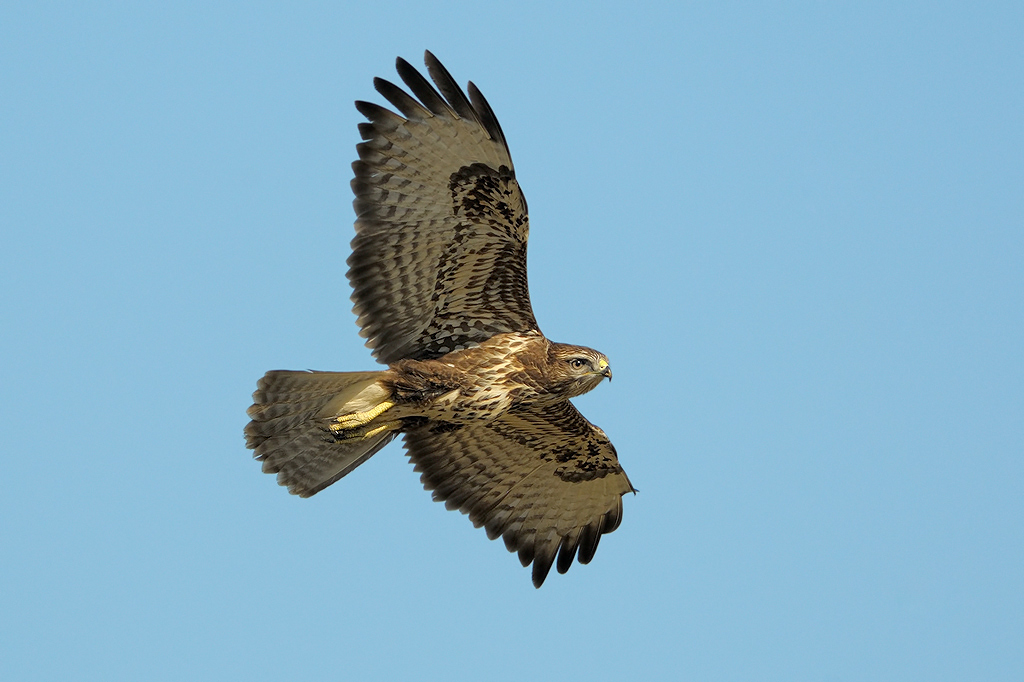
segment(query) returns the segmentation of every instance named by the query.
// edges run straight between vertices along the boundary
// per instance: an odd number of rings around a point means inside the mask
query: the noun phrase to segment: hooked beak
[[[610,366],[606,366],[603,371],[602,374],[603,376],[608,378],[610,382],[612,379],[612,372],[610,368]]]

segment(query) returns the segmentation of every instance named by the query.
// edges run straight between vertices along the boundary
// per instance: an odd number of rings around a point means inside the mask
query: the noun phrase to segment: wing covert
[[[524,567],[533,562],[533,583],[540,588],[557,556],[557,571],[566,573],[578,551],[579,563],[589,563],[603,534],[616,530],[622,518],[622,496],[634,490],[617,460],[616,451],[601,429],[589,423],[568,400],[556,404],[515,409],[488,423],[465,425],[431,423],[406,431],[405,444],[426,488],[432,490],[435,499],[468,515],[476,527],[484,526],[490,539],[502,536],[509,551],[517,552]]]
[[[529,299],[526,268],[528,230],[527,205],[516,180],[505,137],[489,105],[473,84],[468,98],[436,58],[427,51],[425,59],[437,89],[404,60],[398,59],[397,71],[412,95],[396,85],[378,78],[374,85],[401,115],[374,104],[358,101],[356,106],[370,121],[359,126],[364,141],[356,146],[360,159],[353,164],[356,220],[348,276],[354,290],[352,298],[362,333],[378,360],[386,364],[402,358],[427,359],[479,343],[498,333],[538,331]]]

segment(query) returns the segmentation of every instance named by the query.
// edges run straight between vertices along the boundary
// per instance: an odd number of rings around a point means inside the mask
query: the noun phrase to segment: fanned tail
[[[358,416],[378,409],[378,415],[386,410],[388,392],[376,383],[382,372],[309,372],[276,370],[268,372],[259,381],[253,396],[253,405],[246,411],[252,420],[245,428],[247,447],[254,450],[254,457],[263,462],[263,472],[277,474],[278,484],[287,487],[290,493],[307,498],[337,481],[381,449],[397,435],[397,423],[387,423],[382,427],[361,427],[371,419],[359,420]],[[338,417],[356,414],[340,427]]]

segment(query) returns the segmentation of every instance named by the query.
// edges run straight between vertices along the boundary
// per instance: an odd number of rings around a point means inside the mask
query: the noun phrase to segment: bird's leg
[[[367,424],[388,410],[394,407],[395,403],[389,400],[385,400],[369,410],[340,416],[335,419],[333,423],[329,425],[329,429],[335,433]]]

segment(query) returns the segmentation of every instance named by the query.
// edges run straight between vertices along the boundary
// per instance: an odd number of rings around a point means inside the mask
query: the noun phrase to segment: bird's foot
[[[361,434],[361,438],[365,440],[373,437],[383,432],[391,431],[399,429],[402,425],[401,420],[391,420],[367,429]]]
[[[329,427],[331,432],[335,439],[339,441],[366,440],[385,432],[397,430],[401,428],[402,424],[402,420],[392,420],[376,425],[350,429],[339,429],[332,425]]]
[[[344,415],[337,417],[332,424],[329,425],[329,429],[336,434],[342,431],[349,430],[369,423],[395,405],[394,401],[384,401],[373,408],[367,411]]]

